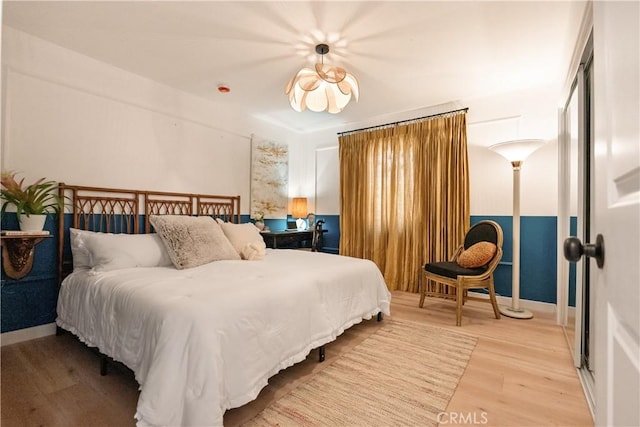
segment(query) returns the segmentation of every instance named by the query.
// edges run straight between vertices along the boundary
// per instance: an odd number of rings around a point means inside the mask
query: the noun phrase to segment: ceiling
[[[393,113],[409,112],[431,106],[544,87],[562,88],[585,3],[573,1],[507,1],[341,2],[337,1],[297,2],[290,1],[176,2],[151,1],[125,2],[56,1],[22,2],[3,1],[3,23],[15,28],[123,69],[217,103],[224,103],[274,124],[299,132],[306,132],[358,123]],[[340,65],[356,76],[360,85],[360,101],[352,102],[339,114],[292,111],[284,91],[286,83],[301,67],[311,65],[318,59],[313,47],[321,41],[329,44],[331,51],[325,57],[325,63]],[[231,92],[223,95],[216,90],[219,84],[229,85]]]

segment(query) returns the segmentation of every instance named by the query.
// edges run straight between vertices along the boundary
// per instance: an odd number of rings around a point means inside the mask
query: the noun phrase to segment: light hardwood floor
[[[478,342],[467,368],[447,409],[448,414],[442,425],[459,425],[460,416],[471,424],[497,426],[591,426],[593,422],[566,344],[562,329],[554,323],[553,315],[537,313],[532,320],[494,319],[490,304],[471,301],[464,307],[462,327],[455,327],[455,314],[453,302],[427,298],[424,309],[418,308],[418,294],[393,292],[392,318],[439,326],[478,337]],[[99,356],[69,334],[53,336],[4,347],[1,354],[1,426],[133,426],[138,387],[132,373],[121,365],[111,364],[109,375],[102,377],[99,373]],[[374,319],[352,327],[326,348],[327,361],[320,364],[316,362],[317,352],[312,352],[306,360],[274,376],[256,400],[242,407],[228,411],[225,415],[225,426],[235,426],[251,418],[267,405],[330,364],[344,353],[376,331],[379,325]]]

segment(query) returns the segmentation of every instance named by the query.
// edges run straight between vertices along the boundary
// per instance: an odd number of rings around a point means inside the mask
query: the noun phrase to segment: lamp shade
[[[501,155],[511,162],[523,161],[531,154],[546,143],[546,141],[541,139],[524,139],[520,140],[516,140],[504,142],[492,145],[489,149]]]
[[[289,82],[286,89],[292,108],[300,113],[306,108],[315,112],[326,111],[333,114],[338,113],[344,109],[352,97],[357,101],[359,93],[358,83],[355,77],[340,67],[330,67],[320,64],[316,64],[316,70],[305,68],[301,69]],[[342,77],[339,82],[327,79],[329,75],[337,75]]]
[[[357,79],[342,67],[325,65],[323,61],[315,65],[315,69],[303,67],[294,77],[290,79],[286,87],[285,92],[289,97],[290,104],[294,110],[301,112],[307,108],[312,111],[317,112],[326,111],[333,114],[338,113],[343,110],[353,97],[357,102],[359,95],[359,88]],[[323,55],[329,52],[329,47],[325,44],[318,44],[316,48],[316,53]]]
[[[296,218],[302,218],[307,216],[308,214],[307,202],[307,198],[301,197],[293,198],[292,209],[292,216]]]

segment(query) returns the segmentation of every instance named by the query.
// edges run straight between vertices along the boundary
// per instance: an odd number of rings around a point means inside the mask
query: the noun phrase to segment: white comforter
[[[139,425],[222,425],[224,410],[242,405],[254,399],[270,377],[280,370],[304,359],[311,350],[333,340],[347,328],[380,312],[389,314],[390,295],[379,269],[370,261],[333,255],[292,250],[268,250],[264,261],[219,261],[188,270],[179,270],[169,267],[127,269],[95,274],[85,271],[76,271],[66,278],[60,290],[57,324],[75,334],[83,341],[131,368],[141,389],[136,416]]]

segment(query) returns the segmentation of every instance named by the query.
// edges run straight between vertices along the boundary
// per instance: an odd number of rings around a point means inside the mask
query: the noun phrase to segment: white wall
[[[42,177],[70,184],[213,194],[242,195],[242,213],[248,213],[249,199],[250,137],[252,133],[289,144],[295,135],[252,118],[221,103],[216,104],[187,94],[45,41],[4,25],[2,41],[3,110],[2,149],[2,170],[20,170],[29,181]]]
[[[305,134],[293,134],[220,104],[211,103],[63,48],[4,25],[2,45],[3,105],[2,168],[22,171],[29,181],[43,177],[71,184],[221,194],[240,194],[243,200],[242,211],[248,213],[249,191],[250,137],[252,133],[290,144],[290,197],[303,196],[310,198],[309,211],[327,214],[339,214],[337,150],[337,132],[421,116],[469,106],[468,123],[472,215],[509,215],[511,211],[511,168],[506,160],[486,148],[489,144],[521,137],[549,138],[557,131],[557,101],[554,88],[535,89],[513,94],[498,94],[490,98],[462,100],[409,112],[391,114],[340,128]],[[555,215],[557,211],[557,166],[555,142],[551,142],[527,159],[522,172],[522,215]],[[319,207],[314,206],[317,192]]]
[[[321,215],[329,215],[334,214],[340,211],[340,197],[339,192],[340,184],[339,156],[338,145],[328,147],[315,149],[315,212]]]
[[[513,210],[513,172],[510,163],[503,157],[485,147],[469,145],[470,193],[471,215],[511,215]],[[554,139],[532,154],[523,163],[520,176],[521,210],[521,215],[530,216],[557,216],[557,144]]]
[[[338,146],[337,132],[418,117],[468,106],[468,148],[470,173],[471,215],[512,215],[512,168],[507,160],[486,148],[490,145],[507,140],[522,138],[536,138],[549,139],[548,143],[530,156],[524,163],[521,173],[521,214],[532,216],[557,216],[557,111],[558,101],[556,88],[539,89],[523,92],[497,95],[489,98],[467,100],[379,118],[367,122],[350,124],[346,129],[330,129],[305,135],[296,145],[298,167],[292,173],[292,180],[298,182],[303,194],[312,200],[318,190],[318,213],[339,214],[339,187],[327,188],[327,183],[336,182],[335,176],[339,171],[338,165],[330,166],[326,164],[328,158],[338,159],[337,154],[333,155],[325,150]],[[327,206],[334,206],[335,210],[331,212],[321,212]],[[319,158],[323,168],[318,168],[316,177],[316,164]],[[327,198],[333,194],[333,200]]]

